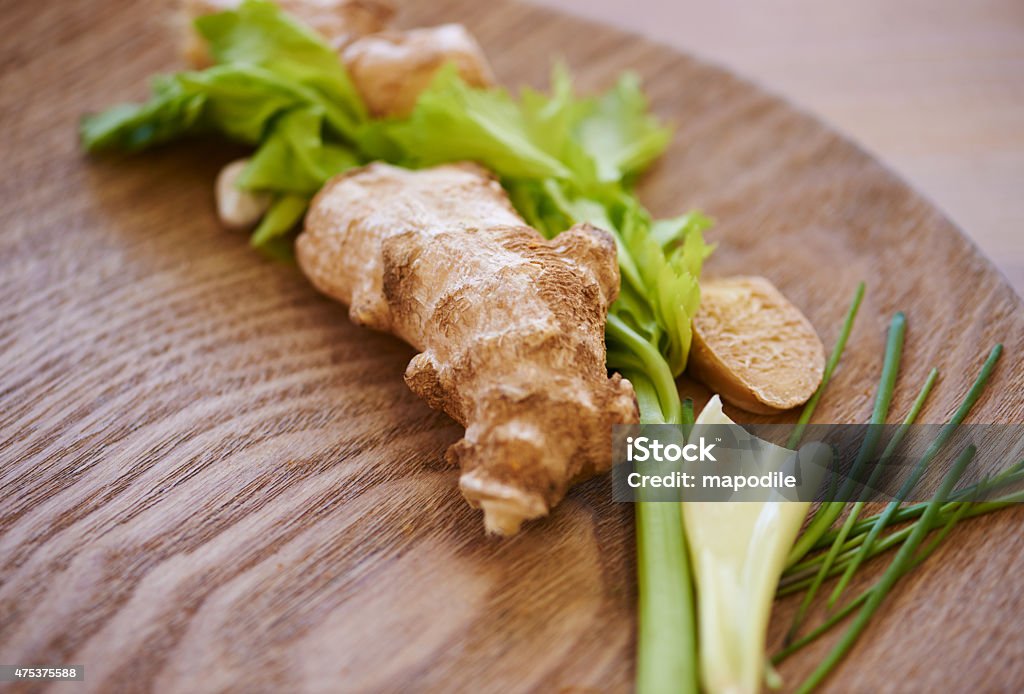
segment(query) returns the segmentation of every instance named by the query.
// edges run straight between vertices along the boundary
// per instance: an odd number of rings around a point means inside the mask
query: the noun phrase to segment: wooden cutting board
[[[237,151],[208,141],[169,147],[142,156],[87,159],[76,150],[75,127],[80,113],[142,96],[148,74],[177,69],[175,26],[169,6],[114,0],[75,3],[40,0],[8,3],[0,17],[0,135],[5,171],[0,190],[0,663],[85,664],[88,691],[528,691],[629,690],[634,675],[635,581],[632,507],[610,502],[610,482],[602,477],[575,489],[550,517],[507,541],[483,536],[480,516],[463,502],[442,453],[462,432],[407,391],[400,375],[413,352],[399,341],[352,326],[342,308],[316,293],[295,268],[266,261],[214,222],[211,187],[215,172]],[[605,87],[625,68],[641,74],[658,112],[676,125],[674,145],[642,187],[643,198],[658,215],[700,207],[718,219],[708,273],[761,273],[771,278],[804,310],[830,345],[856,282],[870,284],[862,315],[817,422],[866,421],[889,315],[900,308],[909,316],[908,344],[893,412],[901,418],[929,367],[940,366],[943,378],[921,421],[941,421],[952,411],[993,342],[1004,341],[1007,351],[973,421],[1024,422],[1024,312],[1021,300],[959,231],[883,166],[794,107],[714,67],[633,36],[524,4],[451,0],[405,8],[404,26],[462,20],[477,33],[505,84],[543,86],[553,57],[565,56],[583,90]],[[1024,511],[1013,510],[964,523],[926,565],[898,586],[871,627],[825,688],[835,691],[1013,691],[1024,683]],[[827,641],[786,662],[781,673],[792,686],[822,657]],[[771,633],[776,644],[794,606],[781,603]]]

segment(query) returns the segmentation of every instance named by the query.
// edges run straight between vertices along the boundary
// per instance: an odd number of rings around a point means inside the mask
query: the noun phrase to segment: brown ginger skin
[[[460,488],[470,504],[483,509],[488,532],[515,534],[523,521],[546,515],[573,483],[610,467],[612,425],[639,421],[632,385],[617,375],[606,376],[604,328],[608,306],[617,296],[619,281],[615,245],[608,233],[581,224],[548,241],[522,221],[497,182],[475,165],[449,165],[415,172],[377,163],[330,180],[313,201],[296,246],[299,265],[319,290],[349,305],[350,318],[357,323],[397,335],[420,351],[407,368],[405,380],[413,391],[466,427],[465,437],[449,449],[447,458],[461,467]]]
[[[495,83],[492,70],[479,44],[464,26],[459,24],[448,24],[440,26],[399,31],[391,30],[365,36],[351,43],[342,53],[342,59],[355,87],[372,115],[378,117],[404,118],[411,114],[419,97],[431,84],[439,71],[446,65],[453,65],[460,77],[468,84],[475,87],[489,87]]]

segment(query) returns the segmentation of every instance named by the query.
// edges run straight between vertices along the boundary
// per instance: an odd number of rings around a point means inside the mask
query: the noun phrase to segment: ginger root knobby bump
[[[225,228],[236,230],[250,229],[256,225],[268,210],[272,202],[272,194],[255,192],[237,188],[237,181],[248,164],[250,159],[244,158],[229,163],[220,172],[215,183],[215,199],[218,219]]]
[[[491,87],[495,81],[491,68],[479,44],[464,26],[457,24],[446,24],[441,26],[400,31],[387,31],[366,36],[351,43],[342,53],[342,58],[351,79],[371,114],[376,117],[405,118],[412,113],[420,96],[430,85],[444,65],[452,64],[463,81],[473,87]]]
[[[314,198],[296,247],[299,266],[319,290],[348,305],[355,323],[395,334],[420,351],[405,371],[406,384],[432,407],[442,410],[466,427],[465,438],[450,447],[446,458],[461,467],[460,488],[471,505],[482,508],[487,531],[514,535],[524,521],[546,515],[572,484],[610,467],[612,425],[638,422],[636,398],[629,382],[606,371],[604,333],[607,310],[618,294],[619,278],[615,244],[609,233],[581,224],[548,241],[522,221],[497,181],[476,165],[463,164],[413,171],[376,163],[335,177]]]

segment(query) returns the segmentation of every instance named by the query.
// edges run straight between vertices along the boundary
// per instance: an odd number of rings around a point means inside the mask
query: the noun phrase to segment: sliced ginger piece
[[[821,340],[808,320],[772,283],[763,277],[746,276],[701,281],[701,307],[693,321],[693,339],[689,360],[690,373],[735,406],[754,413],[769,414],[799,406],[809,400],[820,383],[824,372],[825,354]]]

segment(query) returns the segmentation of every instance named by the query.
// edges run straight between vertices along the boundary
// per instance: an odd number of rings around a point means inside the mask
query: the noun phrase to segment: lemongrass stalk
[[[688,502],[681,504],[696,585],[701,683],[705,692],[758,692],[766,671],[766,633],[775,591],[788,552],[811,503],[789,501],[780,496],[778,501]],[[720,398],[716,395],[707,404],[697,419],[692,436],[699,436],[704,426],[734,424],[723,412]],[[792,457],[792,451],[765,443],[767,456],[761,462],[767,471],[784,464]]]

